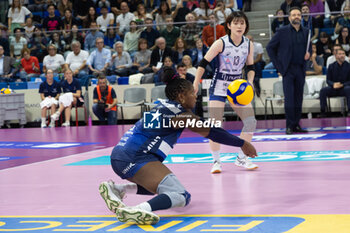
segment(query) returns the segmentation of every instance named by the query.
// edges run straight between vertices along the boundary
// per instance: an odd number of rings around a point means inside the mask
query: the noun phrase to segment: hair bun
[[[174,80],[178,77],[175,70],[172,67],[166,66],[163,69],[162,77],[162,81],[167,84],[173,80]]]

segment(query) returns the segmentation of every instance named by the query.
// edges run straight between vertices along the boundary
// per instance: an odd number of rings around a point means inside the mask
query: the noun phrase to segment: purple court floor
[[[267,232],[319,232],[350,233],[350,122],[349,118],[320,119],[303,120],[302,126],[311,130],[308,134],[287,137],[284,133],[284,121],[259,121],[256,138],[252,141],[260,155],[255,161],[259,166],[259,170],[247,171],[234,165],[237,148],[222,146],[223,174],[210,174],[211,162],[208,142],[186,130],[165,162],[192,195],[192,202],[185,208],[178,208],[157,212],[161,217],[160,225],[164,228],[136,228],[120,225],[106,207],[98,192],[98,187],[100,182],[110,179],[120,183],[125,182],[116,176],[110,166],[108,158],[114,145],[132,125],[79,127],[46,129],[12,129],[0,130],[0,231],[35,232],[53,232],[59,231],[80,232],[89,228],[80,226],[78,222],[65,224],[65,217],[74,216],[91,216],[93,222],[100,221],[99,217],[109,217],[105,227],[93,228],[92,232],[146,232],[150,231],[167,232]],[[150,198],[149,196],[128,195],[124,202],[128,205],[135,205]],[[226,122],[224,127],[234,133],[238,133],[241,126],[236,122]],[[190,225],[180,228],[174,225],[191,220],[178,220],[184,216],[195,216]],[[24,219],[34,217],[23,228]],[[212,220],[202,221],[200,216],[206,216]],[[50,222],[41,219],[51,217]],[[54,221],[62,223],[54,225]]]

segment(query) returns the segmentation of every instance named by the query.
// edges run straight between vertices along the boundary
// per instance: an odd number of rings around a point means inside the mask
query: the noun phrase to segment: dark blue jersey
[[[52,97],[56,97],[58,93],[59,95],[61,92],[61,88],[59,84],[54,80],[53,81],[53,82],[50,86],[46,81],[41,83],[39,89],[39,93],[44,94],[45,97],[51,96]]]
[[[64,80],[61,84],[62,89],[63,93],[67,93],[69,92],[76,93],[78,89],[79,90],[81,91],[82,90],[81,87],[80,82],[76,79],[73,78],[72,84],[71,82],[70,84],[66,81],[68,80]]]
[[[162,162],[176,143],[184,128],[174,129],[168,120],[186,111],[180,104],[174,101],[162,100],[159,104],[149,112],[144,113],[144,118],[140,119],[130,130],[125,133],[115,148],[115,150],[125,152],[123,153],[112,153],[111,159],[133,162],[131,161],[148,161],[150,155],[155,156]]]

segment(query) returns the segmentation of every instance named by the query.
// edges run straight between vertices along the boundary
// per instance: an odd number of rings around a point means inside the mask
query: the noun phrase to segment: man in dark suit
[[[311,50],[310,41],[308,38],[308,29],[301,26],[301,9],[292,7],[289,13],[289,18],[290,24],[279,29],[268,44],[266,48],[270,58],[277,70],[283,77],[283,87],[285,98],[286,130],[286,134],[291,134],[295,132],[308,132],[300,127],[299,122],[301,117],[303,96],[303,91],[305,82],[306,62],[310,57]]]
[[[4,49],[2,45],[0,45],[0,66],[1,64],[0,71],[0,82],[12,82],[16,81],[17,77],[15,77],[15,75],[18,71],[19,70],[18,66],[16,69],[15,64],[15,59],[4,55]]]
[[[163,37],[159,37],[156,41],[156,48],[152,51],[150,61],[150,66],[155,74],[156,73],[159,71],[163,64],[165,58],[169,56],[170,58],[171,56],[173,63],[174,61],[174,51],[170,48],[166,46],[166,42],[164,38]]]
[[[327,79],[326,79],[328,86],[321,89],[320,94],[320,102],[321,112],[320,117],[326,117],[325,111],[327,106],[327,97],[341,96],[345,96],[347,99],[348,111],[350,111],[350,65],[345,59],[346,56],[343,48],[341,48],[336,51],[336,62],[332,63],[329,67],[327,73]],[[350,112],[348,112],[348,116],[350,116]]]

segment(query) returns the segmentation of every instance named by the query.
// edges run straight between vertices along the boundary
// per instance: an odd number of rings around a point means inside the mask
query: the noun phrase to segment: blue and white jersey
[[[218,54],[217,59],[217,67],[213,79],[211,83],[210,92],[211,95],[220,96],[226,96],[227,87],[233,80],[237,79],[242,78],[242,71],[246,63],[249,54],[250,48],[250,40],[244,36],[242,37],[242,41],[240,45],[236,46],[228,35],[219,38],[223,41],[223,48],[222,52]]]
[[[186,111],[180,104],[175,101],[161,100],[159,104],[149,112],[145,113],[143,118],[138,121],[133,127],[124,134],[115,148],[116,149],[124,153],[112,153],[112,159],[131,162],[136,161],[148,161],[149,155],[155,155],[162,162],[176,143],[182,132],[183,128],[176,129],[171,127],[168,123],[168,120]]]

